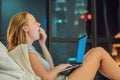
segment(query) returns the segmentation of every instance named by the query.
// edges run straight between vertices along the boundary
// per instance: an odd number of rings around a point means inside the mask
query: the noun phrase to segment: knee
[[[94,50],[99,51],[104,51],[106,50],[102,47],[95,47]]]
[[[102,55],[106,54],[106,50],[102,47],[96,47],[92,49],[92,52],[100,56],[104,56]]]

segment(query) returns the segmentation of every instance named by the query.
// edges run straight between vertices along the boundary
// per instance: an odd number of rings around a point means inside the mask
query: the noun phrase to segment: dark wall
[[[1,27],[0,25],[1,29],[1,33],[4,34],[6,34],[6,30],[8,26],[10,18],[16,13],[19,12],[23,11],[27,11],[31,13],[36,17],[37,21],[41,22],[43,18],[44,19],[46,16],[46,0],[33,0],[35,1],[31,0],[1,0],[1,4],[3,5],[0,5],[1,9],[0,7],[1,10],[2,8],[1,13],[0,17],[1,15],[1,21],[0,19]]]
[[[31,0],[0,0],[0,41],[6,45],[7,45],[6,40],[6,34],[8,25],[11,18],[14,14],[19,13],[17,12],[27,11],[34,15],[37,21],[41,23],[42,22],[45,17],[46,19],[46,0],[33,0],[35,1]],[[39,46],[36,41],[34,44],[35,46],[38,50],[39,51],[40,51]],[[46,28],[45,26],[44,28]]]
[[[108,35],[113,36],[118,32],[119,28],[118,30],[118,0],[97,0],[97,5],[96,3],[97,11],[97,25],[98,31],[97,32],[99,37],[103,37],[107,36],[107,29],[106,31],[107,27],[106,29],[107,26],[110,34]]]

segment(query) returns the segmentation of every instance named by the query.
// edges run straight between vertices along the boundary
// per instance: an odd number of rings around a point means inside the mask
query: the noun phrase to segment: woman
[[[29,45],[28,48],[29,53],[28,53],[30,61],[32,68],[37,76],[38,76],[43,80],[80,80],[93,80],[95,76],[97,71],[98,71],[102,74],[108,78],[112,80],[120,80],[120,75],[119,77],[120,72],[120,68],[119,67],[116,63],[110,56],[103,48],[99,47],[94,48],[87,52],[84,58],[82,66],[77,68],[72,72],[68,75],[67,76],[63,75],[59,75],[59,72],[63,70],[67,67],[72,66],[69,64],[61,64],[57,66],[54,67],[54,65],[50,54],[47,48],[46,49],[45,41],[47,37],[44,31],[40,26],[40,22],[39,24],[35,19],[33,15],[27,12],[21,12],[16,14],[12,17],[12,18],[8,27],[7,33],[8,49],[10,51],[17,47],[18,45],[23,44],[27,44]],[[43,53],[43,57],[41,56],[35,55],[38,54],[38,53],[32,45],[33,42],[35,41],[38,40]]]

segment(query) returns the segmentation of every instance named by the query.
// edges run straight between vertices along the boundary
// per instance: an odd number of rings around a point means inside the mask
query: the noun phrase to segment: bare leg
[[[84,60],[82,66],[73,71],[69,76],[68,74],[68,79],[71,80],[93,80],[95,76],[97,71],[99,70],[102,74],[112,80],[120,80],[120,69],[118,65],[116,63],[104,49],[100,47],[95,48],[91,49],[89,52],[88,51],[84,58]]]

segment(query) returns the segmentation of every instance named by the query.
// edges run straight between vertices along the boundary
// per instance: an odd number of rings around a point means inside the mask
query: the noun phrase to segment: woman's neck
[[[26,34],[26,44],[32,44],[33,42],[33,40],[29,37],[27,33]]]

